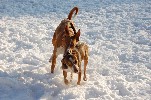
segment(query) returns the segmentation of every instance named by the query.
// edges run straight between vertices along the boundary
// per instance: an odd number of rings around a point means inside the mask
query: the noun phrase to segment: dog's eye
[[[77,61],[75,59],[74,63],[77,64]]]
[[[65,38],[66,38],[66,35],[62,36]]]
[[[73,47],[75,45],[72,43],[71,42],[70,47]]]
[[[64,62],[62,58],[61,62],[63,63]]]
[[[70,61],[67,62],[69,66],[72,66],[72,62]]]
[[[70,64],[70,61],[66,62]]]

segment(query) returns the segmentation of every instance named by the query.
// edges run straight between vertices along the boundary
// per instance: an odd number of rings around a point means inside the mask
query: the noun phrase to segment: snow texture
[[[71,99],[78,100],[151,100],[151,0],[0,0],[0,77],[0,100],[67,100]],[[81,81],[81,85],[77,85],[77,74],[73,74],[73,82],[69,85],[64,85],[61,67],[62,54],[57,59],[57,63],[54,74],[49,73],[51,64],[48,61],[52,54],[53,48],[51,41],[54,32],[56,28],[63,19],[66,18],[69,12],[74,6],[79,6],[79,12],[74,21],[76,25],[76,29],[81,28],[81,33],[80,40],[86,42],[89,46],[89,62],[87,68],[87,73],[88,81]]]

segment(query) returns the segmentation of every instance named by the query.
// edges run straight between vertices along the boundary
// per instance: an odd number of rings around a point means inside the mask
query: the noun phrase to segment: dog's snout
[[[74,65],[73,68],[74,68],[74,72],[76,73],[80,72],[79,71],[76,65]]]

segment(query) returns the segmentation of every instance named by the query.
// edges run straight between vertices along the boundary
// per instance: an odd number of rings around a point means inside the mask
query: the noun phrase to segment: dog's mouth
[[[79,71],[79,69],[77,65],[75,64],[71,65],[73,66],[66,65],[68,64],[63,64],[62,69],[63,71],[70,72],[78,73]]]
[[[79,71],[79,70],[78,66],[74,64],[73,67],[74,73],[78,73]]]
[[[63,64],[62,67],[62,69],[68,69],[68,66],[65,64]]]

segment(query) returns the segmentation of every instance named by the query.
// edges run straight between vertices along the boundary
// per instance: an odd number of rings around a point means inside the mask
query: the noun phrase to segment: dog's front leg
[[[64,81],[65,84],[67,85],[69,83],[67,79],[66,80],[67,76],[67,72],[65,71],[63,71]]]
[[[54,73],[54,67],[55,69],[57,55],[56,54],[57,50],[58,49],[54,48],[52,56],[52,62],[51,69],[51,73]]]
[[[86,73],[86,69],[88,62],[88,46],[86,44],[86,47],[84,59],[84,73],[83,80],[86,81],[87,81]]]
[[[86,72],[86,67],[88,63],[88,62],[87,58],[85,61],[84,59],[84,73],[83,80],[86,81],[87,81]]]
[[[78,74],[78,80],[77,85],[80,85],[81,77],[81,70]]]
[[[79,66],[78,79],[77,85],[80,85],[81,77],[81,62],[79,62],[78,66]]]

